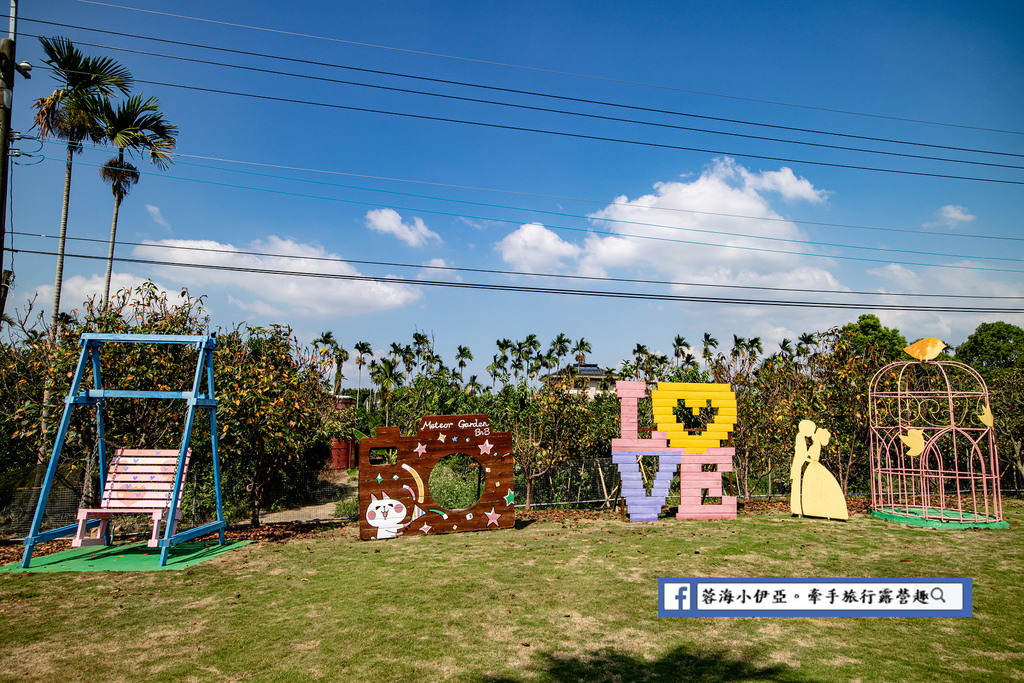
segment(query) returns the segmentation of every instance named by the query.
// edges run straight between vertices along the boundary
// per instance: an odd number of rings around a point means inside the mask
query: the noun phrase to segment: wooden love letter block
[[[622,485],[622,495],[626,500],[630,522],[655,521],[663,506],[682,450],[669,448],[664,433],[654,432],[651,439],[638,439],[637,421],[638,417],[638,400],[646,395],[646,382],[617,381],[616,391],[620,399],[621,423],[621,439],[612,439],[612,460],[618,469]],[[658,457],[659,466],[650,495],[646,493],[638,460],[642,456]]]
[[[721,474],[733,471],[734,449],[723,447],[734,427],[737,417],[736,397],[728,384],[688,383],[661,382],[652,394],[652,409],[654,420],[659,430],[666,433],[670,446],[682,448],[680,475],[680,504],[676,514],[677,519],[711,519],[734,518],[738,515],[736,497],[722,495]],[[681,407],[688,409],[697,421],[704,423],[701,427],[687,426],[678,419],[674,411]],[[706,490],[706,497],[721,497],[722,503],[711,505],[701,503]]]
[[[513,527],[515,522],[512,443],[510,432],[492,432],[487,415],[424,416],[415,436],[402,437],[397,427],[378,428],[374,437],[360,440],[359,493],[360,538],[364,540],[391,538],[405,534],[448,533]],[[464,508],[448,509],[430,494],[431,474],[440,461],[450,456],[459,456],[477,469],[476,502]],[[372,464],[370,450],[385,453],[385,464]]]

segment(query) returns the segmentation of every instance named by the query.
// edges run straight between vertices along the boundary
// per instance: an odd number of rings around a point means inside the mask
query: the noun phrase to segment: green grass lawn
[[[1024,681],[1024,502],[1009,499],[1004,507],[1012,528],[1000,531],[942,531],[905,527],[857,514],[847,523],[797,519],[779,512],[708,522],[666,520],[634,525],[609,515],[594,520],[575,513],[520,524],[517,529],[360,542],[356,526],[335,527],[313,537],[280,544],[254,544],[183,572],[5,574],[0,582],[0,680],[63,681],[656,681]],[[657,616],[657,578],[670,577],[974,577],[974,618],[730,618],[662,619]]]

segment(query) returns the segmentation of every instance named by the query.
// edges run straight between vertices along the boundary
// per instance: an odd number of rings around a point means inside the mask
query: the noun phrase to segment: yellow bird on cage
[[[990,428],[993,427],[994,421],[992,413],[990,407],[987,405],[985,405],[982,412],[978,416],[979,419],[985,426]]]
[[[924,446],[924,435],[923,430],[917,429],[908,429],[906,435],[899,435],[906,447],[906,454],[909,458],[918,456],[923,452]]]
[[[938,338],[924,338],[904,348],[905,352],[912,357],[920,361],[926,361],[934,359],[948,346]]]

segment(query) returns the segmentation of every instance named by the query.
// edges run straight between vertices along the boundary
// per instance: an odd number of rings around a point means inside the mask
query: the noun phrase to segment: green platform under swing
[[[41,527],[47,501],[56,473],[74,408],[80,406],[95,407],[97,431],[100,490],[106,490],[107,464],[104,424],[104,408],[106,400],[114,398],[149,398],[187,401],[187,413],[168,510],[176,511],[179,507],[191,437],[197,410],[204,409],[209,413],[213,470],[217,517],[215,521],[176,534],[175,513],[169,513],[162,538],[156,544],[161,548],[159,566],[166,566],[170,547],[218,531],[221,546],[225,543],[223,510],[221,493],[216,421],[216,401],[214,389],[213,352],[216,347],[216,337],[211,335],[101,334],[82,334],[80,341],[82,350],[68,395],[65,399],[65,407],[29,533],[24,540],[26,548],[20,567],[29,568],[34,546],[38,543],[76,534],[78,523],[43,532]],[[169,344],[194,346],[199,352],[191,391],[150,391],[103,389],[101,369],[101,352],[105,344]],[[81,387],[90,360],[92,364],[93,388]],[[100,519],[90,519],[87,524],[90,529],[100,526]],[[109,530],[105,542],[110,543]]]

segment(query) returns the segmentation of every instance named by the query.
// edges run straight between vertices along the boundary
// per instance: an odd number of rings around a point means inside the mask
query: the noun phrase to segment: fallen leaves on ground
[[[263,525],[255,528],[247,526],[232,527],[225,530],[226,541],[247,540],[260,543],[275,542],[282,542],[293,539],[300,539],[315,535],[324,529],[340,526],[339,524],[303,523],[283,523],[285,524]],[[0,545],[0,566],[20,561],[24,552],[24,545],[19,541],[2,541]],[[71,549],[71,539],[62,539],[37,544],[33,550],[33,558],[39,557]],[[146,540],[150,534],[138,534],[119,537],[114,540],[118,544],[129,543]],[[195,540],[200,541],[216,539],[216,532]]]
[[[258,527],[241,526],[228,528],[225,533],[228,541],[246,540],[263,543],[272,542],[283,542],[293,539],[300,539],[315,535],[327,528],[338,527],[339,523],[284,523],[262,525]],[[549,521],[563,523],[567,521],[579,522],[586,520],[612,520],[620,518],[620,511],[607,509],[581,509],[573,508],[551,509],[536,508],[528,512],[520,510],[516,512],[517,521]],[[739,515],[750,514],[761,514],[778,511],[788,511],[790,503],[786,500],[758,500],[743,502]],[[25,548],[20,541],[0,541],[0,566],[20,561]],[[70,538],[37,544],[34,548],[32,557],[39,557],[70,549]],[[850,514],[871,514],[871,502],[869,498],[853,497],[846,500]],[[123,543],[145,540],[149,534],[140,534],[132,536],[119,537],[116,542]],[[215,533],[196,540],[210,540],[216,538]],[[674,515],[674,508],[667,508],[668,512]]]

